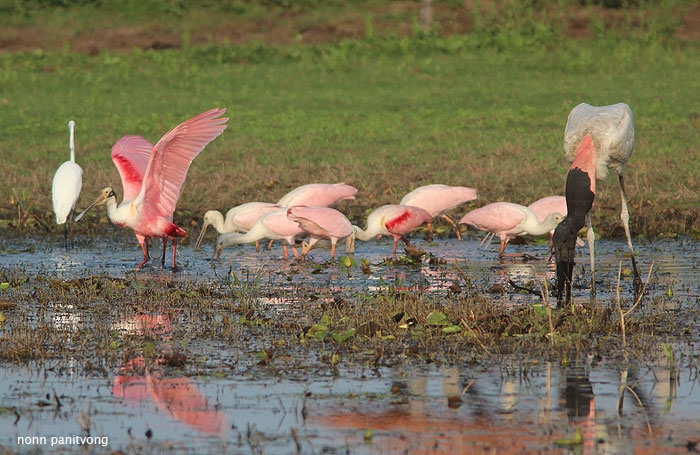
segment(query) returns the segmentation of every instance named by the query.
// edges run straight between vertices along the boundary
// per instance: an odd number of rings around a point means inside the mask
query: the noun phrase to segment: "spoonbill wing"
[[[112,148],[111,155],[113,161],[119,172],[122,182],[124,192],[123,201],[131,201],[137,197],[141,190],[143,178],[146,171],[151,154],[154,147],[152,143],[139,136],[127,135],[118,140]]]
[[[207,145],[225,130],[228,118],[219,117],[227,110],[215,108],[204,112],[178,125],[163,136],[154,147],[144,176],[140,194],[143,198],[144,206],[163,217],[171,217],[173,213],[180,194],[181,189],[192,161]]]

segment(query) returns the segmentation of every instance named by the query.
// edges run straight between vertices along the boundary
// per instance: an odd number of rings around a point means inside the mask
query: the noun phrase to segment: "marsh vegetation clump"
[[[390,287],[376,293],[306,288],[303,293],[279,289],[275,284],[258,282],[251,293],[251,283],[238,282],[211,284],[136,279],[128,280],[96,276],[65,281],[46,277],[30,277],[6,290],[3,298],[17,304],[4,310],[0,336],[2,360],[18,363],[36,362],[66,364],[73,360],[94,372],[112,370],[130,358],[138,357],[179,370],[227,374],[263,367],[277,371],[300,371],[308,368],[333,370],[340,365],[393,366],[408,364],[491,362],[513,357],[526,361],[574,359],[592,354],[615,358],[622,354],[620,323],[612,301],[594,306],[575,304],[558,311],[541,304],[515,304],[480,290],[438,295],[413,290],[405,291]],[[697,307],[672,311],[651,299],[626,319],[626,348],[643,356],[644,352],[696,332]]]

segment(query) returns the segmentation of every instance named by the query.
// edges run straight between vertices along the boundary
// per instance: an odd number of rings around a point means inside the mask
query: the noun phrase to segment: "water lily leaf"
[[[448,320],[446,314],[440,311],[436,310],[429,314],[426,320],[426,325],[438,326],[442,326],[450,324]]]
[[[533,304],[532,307],[536,315],[541,316],[545,316],[547,315],[547,311],[544,305],[545,304]]]
[[[347,340],[353,336],[355,335],[356,331],[355,329],[351,329],[343,331],[337,333],[333,333],[331,336],[336,343],[341,343]]]
[[[324,339],[328,333],[328,327],[324,324],[315,324],[310,327],[306,333],[306,338],[314,338],[320,340]]]
[[[260,351],[255,354],[255,358],[261,360],[266,359],[269,357],[267,352],[265,351]]]
[[[4,282],[0,283],[0,290],[5,290],[9,289],[10,285],[10,283],[8,282]]]
[[[461,327],[457,325],[448,325],[443,328],[442,331],[445,334],[450,334],[457,333],[461,332]]]
[[[566,438],[562,438],[555,441],[555,444],[559,446],[577,446],[583,444],[583,433],[581,427],[576,427],[574,435],[570,437]]]

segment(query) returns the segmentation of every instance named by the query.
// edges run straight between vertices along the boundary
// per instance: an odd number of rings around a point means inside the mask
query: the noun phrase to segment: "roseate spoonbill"
[[[331,242],[331,260],[334,259],[336,244],[338,240],[348,237],[353,233],[353,227],[349,220],[340,212],[332,208],[326,207],[297,206],[287,209],[287,218],[299,224],[299,227],[309,234],[309,240],[305,243],[300,257],[305,258],[312,247],[321,239],[329,239]]]
[[[73,212],[81,191],[83,170],[75,161],[75,151],[74,134],[75,122],[72,120],[68,122],[69,134],[69,138],[70,160],[61,164],[54,175],[52,186],[52,194],[53,208],[56,218],[57,225],[64,224],[64,245],[68,248],[68,238],[70,226],[73,222],[69,217]]]
[[[559,306],[570,300],[577,234],[586,221],[588,225],[587,237],[590,251],[591,283],[590,299],[595,300],[594,234],[591,223],[590,212],[595,196],[596,180],[603,180],[607,175],[610,168],[618,174],[621,199],[621,218],[630,251],[634,275],[634,285],[635,297],[641,292],[642,284],[637,268],[629,228],[629,213],[627,205],[623,179],[624,168],[634,148],[635,136],[633,115],[629,105],[622,103],[599,107],[581,103],[569,113],[564,135],[564,157],[572,164],[568,173],[566,183],[567,216],[555,231],[553,238],[557,268],[557,298]]]
[[[346,239],[346,252],[350,253],[354,252],[354,242],[356,238],[363,241],[369,240],[372,238],[379,238],[383,235],[391,235],[394,240],[393,252],[396,254],[397,243],[399,239],[403,240],[406,245],[411,245],[406,235],[418,227],[424,224],[430,224],[432,217],[428,211],[419,207],[405,205],[389,204],[378,208],[372,211],[369,215],[367,221],[366,229],[362,229],[357,226],[353,226],[353,233]]]
[[[287,245],[290,245],[296,259],[299,256],[295,246],[295,238],[304,232],[299,224],[287,218],[287,208],[281,208],[264,215],[245,233],[231,233],[221,234],[218,238],[213,258],[219,259],[224,247],[234,244],[242,244],[257,241],[265,238],[275,240],[287,240],[283,243],[284,259],[289,259]]]
[[[461,238],[458,227],[453,219],[444,213],[477,198],[477,191],[473,188],[458,186],[450,186],[439,184],[432,184],[419,187],[405,195],[400,202],[401,205],[407,205],[419,207],[428,211],[433,218],[440,216],[454,226],[457,238],[461,241]],[[428,231],[429,238],[432,238],[432,232]]]
[[[124,198],[121,204],[117,205],[115,192],[109,187],[103,189],[100,196],[80,214],[76,217],[76,221],[80,220],[88,210],[98,205],[106,204],[109,217],[115,226],[132,228],[143,250],[144,260],[135,267],[140,268],[149,261],[148,243],[150,238],[163,238],[163,255],[160,262],[165,263],[165,247],[169,238],[172,242],[172,269],[176,270],[176,246],[178,238],[187,236],[186,232],[172,222],[173,214],[183,184],[192,161],[205,147],[225,130],[228,119],[220,116],[227,110],[215,108],[202,113],[178,125],[163,136],[155,146],[140,136],[125,136],[118,140],[112,148],[111,156],[120,174],[124,191]]]
[[[264,202],[248,202],[232,208],[227,212],[225,218],[218,210],[210,210],[204,213],[202,230],[194,245],[194,250],[199,250],[207,228],[211,224],[219,234],[235,232],[247,232],[255,223],[260,217],[282,207],[276,204]],[[259,244],[256,240],[256,251],[259,251]]]
[[[480,230],[499,236],[500,240],[499,257],[520,257],[520,254],[505,254],[504,250],[509,240],[516,236],[525,234],[536,235],[542,235],[554,229],[563,218],[562,214],[556,213],[549,214],[543,222],[538,221],[536,214],[526,206],[508,202],[495,202],[469,212],[462,217],[458,224],[468,224]]]
[[[353,200],[358,190],[356,188],[344,183],[328,184],[320,183],[301,185],[288,193],[279,200],[277,204],[284,207],[290,207],[300,205],[326,207],[331,207],[343,200]]]

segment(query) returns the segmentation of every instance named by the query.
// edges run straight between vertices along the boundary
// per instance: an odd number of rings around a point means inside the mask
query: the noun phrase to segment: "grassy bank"
[[[252,200],[274,201],[297,185],[313,182],[345,181],[359,188],[358,199],[342,208],[358,223],[370,208],[400,200],[405,193],[422,184],[439,183],[472,186],[479,190],[478,206],[501,199],[526,204],[547,194],[562,194],[567,166],[562,156],[563,131],[569,109],[583,101],[593,104],[629,103],[636,115],[637,145],[626,171],[634,232],[645,237],[696,233],[699,197],[695,179],[698,168],[700,47],[696,43],[676,41],[648,26],[643,34],[614,32],[602,29],[586,40],[562,40],[554,27],[523,29],[523,21],[496,32],[490,21],[472,24],[477,30],[470,34],[413,33],[410,37],[374,35],[371,23],[364,23],[365,38],[323,44],[274,46],[262,43],[185,45],[177,49],[116,51],[105,49],[93,55],[67,49],[0,54],[0,150],[3,154],[4,184],[0,186],[0,222],[3,229],[53,229],[50,196],[52,173],[68,157],[67,120],[76,120],[77,159],[85,171],[79,208],[91,202],[101,188],[110,184],[121,192],[118,175],[108,156],[112,144],[124,134],[139,134],[154,142],[172,126],[213,106],[228,107],[229,128],[193,162],[175,218],[185,225],[196,222],[208,208],[224,209]],[[612,177],[599,187],[594,218],[604,236],[617,235],[618,189]]]

